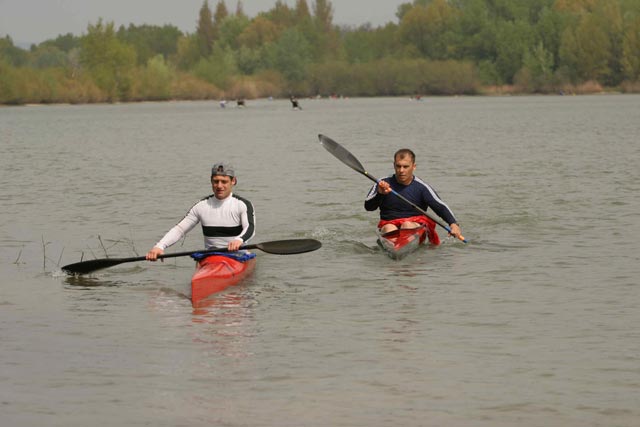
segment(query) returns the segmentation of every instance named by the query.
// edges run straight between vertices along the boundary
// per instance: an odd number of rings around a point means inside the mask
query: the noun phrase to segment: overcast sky
[[[70,32],[76,35],[86,34],[87,24],[96,22],[100,18],[106,21],[115,23],[116,27],[132,23],[136,25],[147,24],[158,25],[171,24],[186,32],[194,33],[199,10],[205,0],[0,0],[0,38],[9,35],[16,43],[23,44],[38,43]],[[398,21],[395,15],[398,5],[412,0],[330,0],[334,11],[334,24],[359,26],[368,22],[375,26]],[[250,17],[255,17],[258,13],[271,9],[277,0],[242,0],[245,13]],[[224,0],[230,11],[235,11],[237,0]],[[283,0],[291,7],[295,6],[296,0]],[[208,0],[213,11],[218,0]],[[314,0],[307,0],[309,7],[313,8]]]

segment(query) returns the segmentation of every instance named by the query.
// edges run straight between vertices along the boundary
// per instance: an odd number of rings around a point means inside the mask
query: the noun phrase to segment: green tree
[[[443,0],[433,0],[428,6],[416,5],[404,15],[399,28],[399,36],[404,42],[412,45],[425,57],[436,59],[443,59],[453,56],[457,48],[455,41],[455,28],[457,28],[460,12]]]
[[[522,68],[524,56],[531,48],[533,39],[533,31],[531,26],[525,21],[498,21],[496,36],[496,58],[495,62],[501,81],[507,83],[512,83],[516,72]]]
[[[19,78],[19,73],[17,69],[0,56],[0,104],[14,104],[21,103],[18,86]],[[2,45],[2,39],[0,39],[0,48]]]
[[[535,37],[553,57],[554,70],[559,62],[559,52],[562,34],[567,24],[567,16],[558,12],[550,7],[544,7],[540,13],[539,18],[534,27]]]
[[[307,41],[299,31],[295,29],[289,29],[282,34],[277,42],[269,47],[271,67],[279,71],[289,82],[300,82],[304,80],[306,68],[311,61],[312,56],[311,47]]]
[[[243,4],[241,0],[238,0],[236,4],[236,7],[235,16],[239,18],[244,18],[248,20],[249,19],[247,15],[245,14]]]
[[[281,0],[276,0],[274,7],[272,9],[265,13],[265,16],[272,22],[281,30],[294,26],[296,22],[295,14],[293,10],[285,3]]]
[[[174,73],[166,63],[164,58],[161,54],[149,59],[145,67],[141,69],[136,79],[136,86],[134,92],[134,98],[145,100],[165,100],[171,98],[171,84],[174,77]]]
[[[219,88],[224,89],[228,88],[231,82],[233,77],[237,72],[237,68],[233,51],[219,47],[221,46],[215,45],[212,54],[206,58],[202,58],[196,65],[193,70],[195,76],[212,84]]]
[[[245,75],[251,75],[264,67],[263,57],[261,49],[253,49],[247,46],[243,46],[235,52],[235,60],[239,72]]]
[[[313,7],[314,15],[314,19],[317,27],[320,32],[328,33],[332,30],[333,24],[333,6],[329,0],[316,0]]]
[[[314,18],[311,14],[306,0],[297,0],[295,8],[293,12],[295,23],[294,27],[298,30],[307,41],[311,47],[312,51],[312,61],[321,61],[325,56],[325,51],[328,49],[327,42],[329,38],[326,33],[321,32],[316,25]]]
[[[374,31],[368,23],[360,27],[355,31],[346,32],[343,36],[343,45],[345,49],[347,60],[351,63],[364,63],[369,62],[377,58],[377,53],[379,52],[375,44],[373,36]]]
[[[123,43],[117,39],[112,21],[104,25],[101,18],[95,25],[89,24],[87,34],[83,37],[80,55],[81,64],[89,72],[97,86],[105,92],[108,98],[113,101],[127,99],[131,88],[131,74],[136,62],[135,52],[133,48]]]
[[[7,63],[16,67],[19,67],[27,64],[29,59],[27,52],[20,48],[15,46],[11,37],[7,35],[5,38],[0,38],[0,60],[6,61]]]
[[[199,17],[196,31],[199,53],[201,57],[206,57],[211,54],[215,37],[215,33],[213,19],[211,10],[208,4],[208,0],[204,0],[203,4],[199,11]]]
[[[532,4],[534,4],[535,0],[520,1],[506,0],[495,0],[491,1],[486,1],[485,4],[488,9],[491,16],[495,19],[501,21],[516,21],[520,20],[529,21],[529,11]]]
[[[311,17],[310,10],[308,4],[306,0],[296,0],[295,12],[295,16],[298,23],[299,23],[306,19],[310,19]]]
[[[69,52],[73,49],[80,47],[81,41],[79,37],[75,36],[71,33],[68,33],[64,35],[60,35],[54,39],[45,41],[40,44],[40,46],[53,46],[60,50],[64,52]]]
[[[623,66],[621,61],[623,54],[623,20],[618,1],[606,0],[597,0],[594,6],[593,14],[597,21],[597,25],[602,29],[608,39],[609,51],[607,66],[609,71],[603,75],[602,83],[612,86],[619,84],[623,78]]]
[[[558,11],[562,12],[566,12],[576,14],[580,14],[590,12],[595,4],[596,0],[556,0],[554,3],[554,8]]]
[[[138,26],[131,24],[126,28],[123,26],[120,27],[117,34],[120,40],[132,46],[136,51],[137,58],[140,65],[146,65],[150,59],[157,55],[161,55],[166,59],[173,55],[177,52],[177,46],[178,40],[183,34],[177,27],[170,25],[160,26],[144,25]]]
[[[621,61],[625,78],[631,81],[640,81],[640,15],[628,23],[624,32],[622,53],[622,57]]]
[[[221,47],[228,47],[234,50],[240,49],[241,41],[241,35],[248,26],[249,26],[250,22],[247,17],[230,16],[223,20],[218,29],[218,34],[219,34],[217,42]]]
[[[608,36],[598,24],[598,19],[592,14],[584,14],[576,27],[569,27],[563,32],[559,54],[561,63],[570,71],[570,76],[575,82],[579,81],[594,80],[598,81],[611,73],[609,68],[611,45]]]
[[[277,26],[270,20],[263,16],[258,16],[245,27],[243,31],[238,37],[240,45],[250,48],[257,48],[275,41],[278,37],[280,33]]]
[[[363,25],[355,31],[346,32],[343,36],[343,44],[347,60],[351,63],[365,63],[380,59],[389,56],[393,56],[402,48],[397,42],[397,25],[390,23],[383,27],[372,29],[370,24]]]
[[[485,0],[465,0],[460,10],[459,23],[459,38],[460,36],[459,52],[461,57],[472,59],[478,62],[493,63],[497,57],[496,44],[497,34],[496,25],[494,19],[491,15],[487,6]]]
[[[55,67],[64,68],[69,65],[68,55],[53,45],[45,45],[41,44],[31,52],[31,63],[33,67],[42,69],[43,68],[51,68]]]
[[[428,21],[426,7],[421,6],[417,6],[409,9],[403,16],[399,28],[399,36],[402,42],[414,46],[421,55],[427,55],[428,49],[427,39],[428,39],[427,31]]]
[[[552,90],[553,82],[553,75],[554,69],[553,54],[546,49],[541,41],[532,51],[526,53],[523,60],[523,66],[516,75],[515,81],[521,88],[531,92],[548,92]]]
[[[223,22],[229,15],[228,9],[224,0],[218,0],[218,2],[216,5],[216,9],[214,15],[214,22],[215,24],[219,24]]]
[[[458,8],[453,7],[445,0],[433,0],[427,7],[427,14],[429,21],[429,25],[430,41],[433,46],[431,49],[433,53],[429,56],[436,59],[445,59],[455,57],[459,49],[458,32],[459,21],[461,14]]]
[[[402,3],[397,7],[396,16],[400,23],[404,17],[413,7],[418,6],[426,7],[434,0],[415,0],[410,3]]]
[[[217,41],[220,36],[220,31],[223,24],[225,20],[229,17],[229,13],[226,4],[223,0],[218,0],[215,11],[213,16],[213,20],[214,40]]]
[[[201,58],[200,44],[200,40],[197,34],[192,34],[186,36],[180,37],[177,42],[176,54],[172,58],[172,62],[179,70],[187,70],[193,67]]]
[[[404,18],[404,17],[413,7],[412,3],[402,3],[397,7],[396,16],[398,20],[398,22],[401,22]]]

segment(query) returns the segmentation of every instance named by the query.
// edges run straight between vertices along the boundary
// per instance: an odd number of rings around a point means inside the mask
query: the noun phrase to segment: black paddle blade
[[[253,245],[249,245],[248,247],[252,246],[261,250],[267,253],[273,254],[284,255],[304,253],[314,251],[318,249],[322,246],[321,242],[314,239],[292,239],[290,240],[282,240],[260,243]]]
[[[356,157],[343,147],[339,144],[330,138],[324,135],[320,134],[318,136],[321,143],[325,149],[345,164],[356,171],[361,173],[366,174],[364,167]]]
[[[124,262],[128,262],[130,259],[112,258],[108,258],[106,259],[97,259],[79,262],[67,265],[62,267],[62,270],[70,274],[87,274],[97,270],[109,267],[120,264]]]

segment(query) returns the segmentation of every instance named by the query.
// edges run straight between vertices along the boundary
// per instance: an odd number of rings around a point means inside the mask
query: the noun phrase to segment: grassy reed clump
[[[311,92],[309,95],[322,94],[338,94],[348,96],[394,96],[420,94],[429,95],[447,95],[476,94],[479,89],[475,68],[472,63],[464,61],[430,61],[422,59],[399,59],[387,58],[367,63],[351,64],[342,61],[336,61],[313,65],[309,67],[308,79]]]
[[[224,92],[224,96],[228,99],[249,99],[264,98],[270,96],[279,96],[282,92],[282,88],[281,84],[272,81],[268,79],[261,79],[260,77],[252,76],[243,76],[234,79],[227,90]]]
[[[590,80],[580,84],[575,85],[574,93],[579,94],[590,94],[603,93],[604,89],[602,85],[596,81]]]
[[[479,95],[493,96],[497,96],[514,95],[520,93],[520,92],[515,85],[489,85],[483,86],[479,89]]]
[[[624,81],[620,86],[620,90],[624,93],[640,93],[640,81]]]
[[[171,84],[170,93],[171,91],[171,98],[177,100],[200,100],[221,99],[223,92],[213,84],[206,82],[192,75],[185,73],[177,72]]]

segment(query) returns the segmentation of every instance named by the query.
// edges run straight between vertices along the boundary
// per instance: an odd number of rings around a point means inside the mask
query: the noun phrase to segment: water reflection
[[[420,269],[413,266],[407,265],[403,266],[399,265],[390,265],[388,270],[391,275],[406,277],[415,277],[424,275],[425,269]],[[406,285],[403,285],[409,289],[416,289],[415,287],[411,287]]]
[[[369,246],[364,243],[357,241],[350,240],[346,240],[340,243],[347,245],[351,245],[355,253],[362,254],[366,254],[379,253],[380,249],[377,245],[373,246]]]
[[[227,309],[235,309],[242,308],[243,298],[241,293],[233,292],[229,292],[208,297],[208,298],[201,300],[194,304],[192,314],[195,316],[199,316],[203,318],[214,316],[216,312],[223,311]]]
[[[240,359],[249,357],[253,354],[249,350],[249,342],[256,334],[255,327],[255,316],[252,308],[253,302],[248,293],[240,291],[224,293],[199,302],[197,307],[192,308],[192,323],[199,326],[192,331],[192,338],[194,342],[204,344],[206,350],[227,358]]]
[[[68,290],[85,290],[90,288],[101,287],[106,287],[121,286],[125,283],[123,281],[105,280],[105,279],[93,276],[79,275],[68,275],[64,280],[64,288]]]
[[[180,328],[200,350],[205,356],[199,359],[197,369],[211,369],[216,368],[212,364],[221,363],[220,357],[224,359],[236,359],[250,356],[248,340],[256,335],[254,326],[255,322],[254,313],[255,299],[247,289],[247,285],[253,281],[249,280],[233,289],[228,289],[219,294],[215,294],[199,302],[194,307],[187,293],[168,287],[160,288],[149,300],[149,308],[160,315],[163,322],[168,323],[171,328]]]

